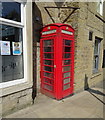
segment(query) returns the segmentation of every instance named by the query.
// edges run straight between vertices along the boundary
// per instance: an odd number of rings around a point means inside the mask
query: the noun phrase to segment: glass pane
[[[53,72],[53,68],[48,66],[44,66],[44,71],[46,71]]]
[[[100,57],[96,56],[94,58],[94,68],[97,69],[98,69],[98,64],[99,58]]]
[[[95,41],[94,50],[94,55],[93,68],[93,73],[98,72],[99,60],[100,48],[100,44],[102,43],[100,43],[102,39],[97,37],[95,37]]]
[[[64,73],[64,78],[69,77],[70,77],[70,72],[66,72],[68,73]]]
[[[53,58],[53,54],[49,53],[44,53],[44,58],[52,59]]]
[[[44,47],[44,52],[53,52],[52,48],[50,47]]]
[[[23,41],[22,40],[22,29],[20,28],[14,27],[7,25],[1,25],[2,34],[0,34],[1,36],[0,37],[2,40],[3,41],[17,42]]]
[[[70,66],[64,66],[63,68],[63,72],[68,71],[70,71]]]
[[[52,40],[44,40],[43,42],[44,48],[46,46],[47,47],[53,45],[52,42]]]
[[[53,65],[53,61],[51,60],[44,60],[44,64],[47,65]]]
[[[65,40],[65,43],[64,44],[68,46],[70,46],[72,41],[70,40]]]
[[[66,78],[68,79],[64,79],[64,84],[69,83],[70,82],[70,78]]]
[[[64,52],[71,52],[71,47],[65,47],[64,50]]]
[[[52,73],[44,72],[44,76],[51,78],[53,78],[53,74]]]
[[[70,58],[71,57],[71,53],[64,53],[64,58]]]
[[[68,89],[69,87],[70,89],[70,84],[66,84],[68,85],[64,85],[64,90]]]
[[[53,80],[46,78],[44,78],[44,82],[46,83],[53,84]]]
[[[46,85],[45,83],[44,88],[48,90],[53,90],[53,87],[49,85]]]
[[[11,20],[12,20],[16,21],[21,22],[21,4],[16,2],[2,2],[2,14],[0,16],[1,17]]]
[[[64,60],[63,63],[65,65],[70,65],[71,61],[72,60]]]
[[[99,54],[99,43],[100,41],[99,40],[95,40],[95,45],[94,50],[94,54]]]
[[[2,34],[0,34],[0,40],[1,38],[0,44],[1,42],[0,52],[0,56],[3,62],[2,63],[2,81],[0,81],[1,82],[5,82],[13,80],[21,79],[24,78],[24,70],[23,59],[22,40],[23,42],[22,37],[22,29],[20,28],[10,26],[6,25],[0,25],[0,29],[2,30]]]

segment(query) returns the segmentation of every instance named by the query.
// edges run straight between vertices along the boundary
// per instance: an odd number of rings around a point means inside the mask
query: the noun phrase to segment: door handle
[[[56,65],[54,65],[54,68],[56,68]]]

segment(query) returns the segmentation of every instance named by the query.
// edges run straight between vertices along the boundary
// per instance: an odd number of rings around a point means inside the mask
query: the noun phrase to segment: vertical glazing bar
[[[55,54],[56,52],[55,56],[55,60],[56,58],[55,63],[56,66],[55,71],[55,80],[56,82],[55,87],[56,85],[55,89],[56,99],[58,99],[58,100],[62,98],[62,46],[63,42],[62,44],[62,38],[60,34],[58,34],[55,41],[56,45],[55,43],[56,47],[55,45]],[[58,33],[60,32],[59,30]]]

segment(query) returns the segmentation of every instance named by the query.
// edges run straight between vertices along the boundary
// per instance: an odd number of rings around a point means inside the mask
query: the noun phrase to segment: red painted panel
[[[73,91],[74,87],[73,85],[74,83],[74,30],[70,25],[58,23],[53,23],[55,24],[51,24],[44,26],[41,32],[40,49],[40,64],[41,70],[40,74],[41,80],[41,92],[46,95],[50,97],[52,97],[58,100],[62,99],[67,96],[71,94],[73,94],[74,90]]]

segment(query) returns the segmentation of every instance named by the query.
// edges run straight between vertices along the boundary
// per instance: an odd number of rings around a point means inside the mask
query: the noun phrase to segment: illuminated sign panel
[[[57,31],[55,29],[53,30],[42,32],[42,36],[43,35],[54,33]]]
[[[73,32],[68,31],[64,30],[61,30],[61,32],[66,34],[73,35]]]

